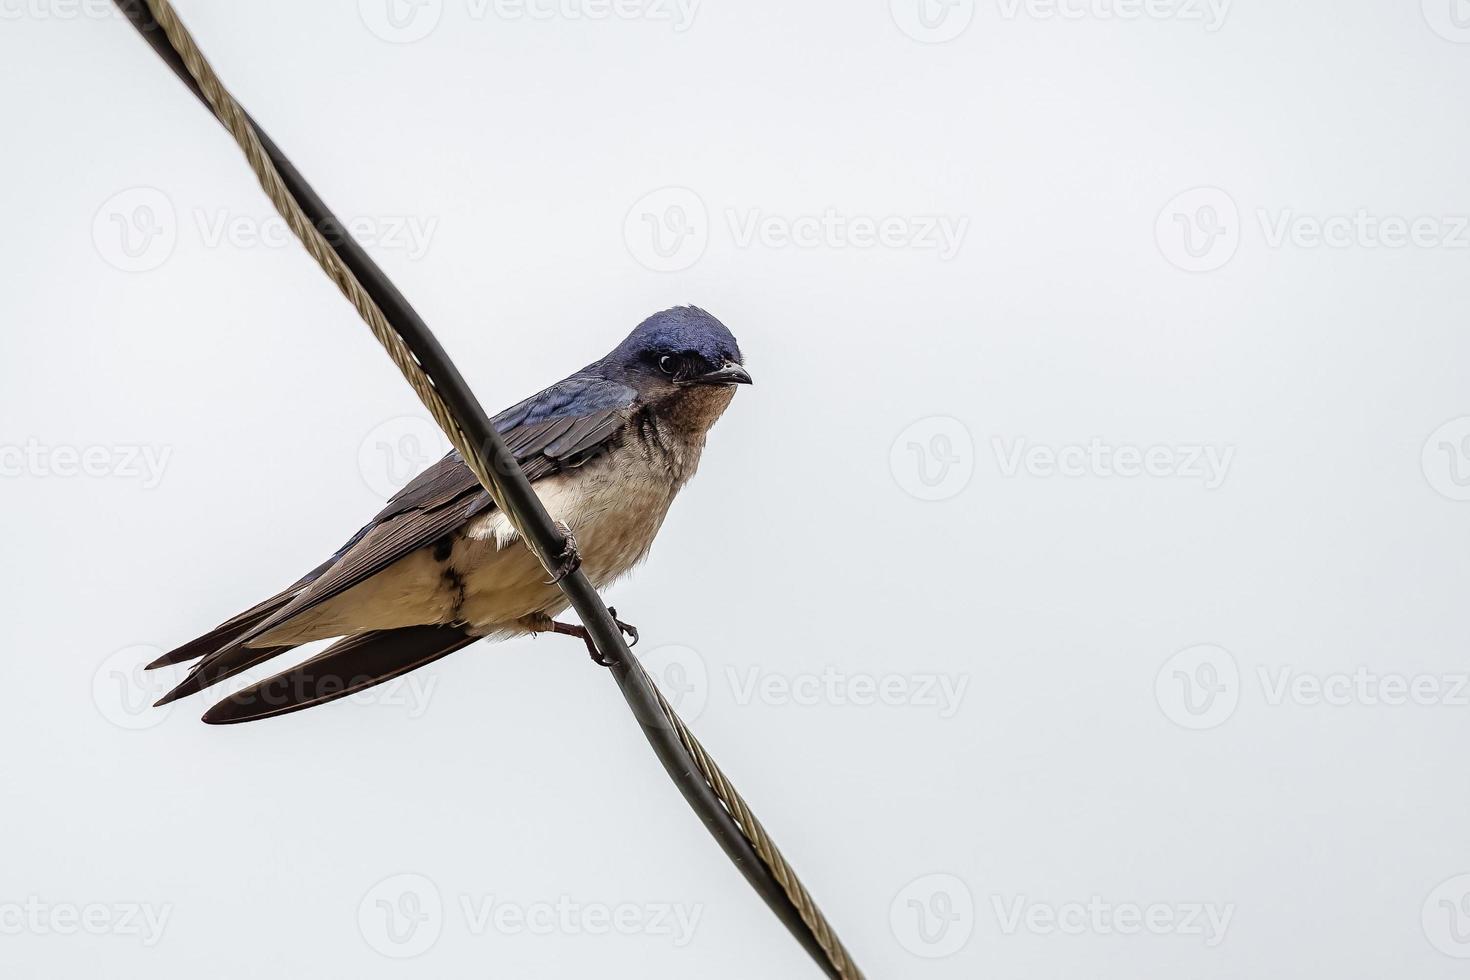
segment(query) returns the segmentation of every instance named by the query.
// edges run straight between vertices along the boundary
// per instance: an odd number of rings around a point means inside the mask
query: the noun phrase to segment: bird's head
[[[744,366],[738,343],[730,332],[718,319],[697,307],[676,307],[650,316],[600,363],[603,375],[626,383],[647,399],[655,399],[687,389],[712,386],[725,387],[753,382]]]

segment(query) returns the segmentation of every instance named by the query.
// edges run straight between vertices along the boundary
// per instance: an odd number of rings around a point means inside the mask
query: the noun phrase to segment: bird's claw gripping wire
[[[582,557],[574,536],[570,528],[565,522],[557,521],[554,526],[563,537],[561,553],[558,557],[558,562],[553,570],[553,577],[545,584],[557,584],[580,568],[582,561]]]
[[[590,633],[584,626],[563,623],[552,621],[550,625],[550,631],[558,634],[578,637],[583,640],[594,663],[604,667],[615,667],[621,662],[615,658],[604,658]],[[634,626],[618,619],[616,609],[609,607],[608,611],[621,632],[630,637],[629,647],[636,646],[640,638],[639,630]]]
[[[617,610],[609,606],[608,611],[621,632],[629,638],[628,647],[636,647],[640,639],[640,633],[636,626],[621,621],[618,617]]]

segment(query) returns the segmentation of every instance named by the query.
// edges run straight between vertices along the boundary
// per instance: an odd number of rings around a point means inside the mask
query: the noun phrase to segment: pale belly
[[[406,556],[365,582],[303,614],[267,637],[272,643],[305,642],[364,631],[460,622],[485,635],[528,631],[527,617],[555,616],[568,607],[564,596],[499,510],[474,519],[454,535],[450,549],[427,547]],[[582,569],[600,589],[628,572],[646,556],[678,487],[670,477],[650,466],[639,454],[629,451],[600,458],[584,467],[538,481],[533,487],[551,515],[571,528],[582,558]]]
[[[534,486],[553,518],[570,526],[582,559],[582,569],[599,590],[624,575],[645,558],[670,506],[675,488],[667,477],[661,480],[641,466],[597,465],[596,470],[571,472],[540,481]],[[482,632],[515,626],[519,620],[535,614],[556,615],[569,605],[559,587],[546,581],[551,577],[515,534],[504,514],[498,511],[473,521],[455,543],[449,563],[468,572],[463,576],[464,592],[459,618]]]

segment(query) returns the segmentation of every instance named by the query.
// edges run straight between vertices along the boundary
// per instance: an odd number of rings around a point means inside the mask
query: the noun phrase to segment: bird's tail
[[[146,667],[150,670],[195,660],[220,651],[234,644],[289,601],[291,594],[284,593],[223,623],[207,633],[161,656]]]
[[[328,560],[281,592],[236,615],[205,634],[161,656],[146,667],[150,670],[186,662],[222,652],[256,629],[284,607],[331,565]]]
[[[233,724],[284,714],[340,699],[404,674],[456,651],[480,639],[461,626],[416,626],[397,629],[367,632],[342,639],[314,658],[252,686],[214,705],[202,718],[208,724]],[[244,659],[254,658],[252,665],[280,652],[280,648],[237,648]]]

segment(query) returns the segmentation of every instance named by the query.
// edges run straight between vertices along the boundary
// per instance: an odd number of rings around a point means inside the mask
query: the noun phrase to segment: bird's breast
[[[627,573],[646,556],[678,489],[678,482],[632,440],[577,468],[541,479],[532,486],[554,520],[565,523],[572,531],[582,558],[582,568],[599,589]],[[567,605],[559,588],[546,582],[546,572],[521,542],[506,516],[497,510],[467,524],[449,559],[459,571],[464,591],[459,617],[481,627],[508,623],[534,613],[556,614]]]

